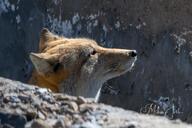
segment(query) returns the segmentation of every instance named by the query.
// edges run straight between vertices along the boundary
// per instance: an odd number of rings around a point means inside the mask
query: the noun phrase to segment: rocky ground
[[[124,127],[129,128],[192,128],[192,126],[183,123],[179,121],[170,121],[165,118],[146,115],[142,115],[135,112],[130,111],[126,111],[120,108],[113,107],[108,105],[100,104],[94,102],[93,99],[86,99],[82,97],[74,97],[66,95],[53,93],[49,90],[33,86],[10,80],[2,78],[0,78],[0,113],[1,127],[6,128],[13,128],[11,127],[20,128],[64,128],[68,127],[77,128],[81,127],[86,128],[95,128],[106,127],[115,128],[119,127],[124,128]]]

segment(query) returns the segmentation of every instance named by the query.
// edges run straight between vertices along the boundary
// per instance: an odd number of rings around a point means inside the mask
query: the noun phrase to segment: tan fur
[[[107,80],[125,73],[131,69],[137,57],[132,55],[133,51],[136,55],[136,52],[132,50],[120,49],[105,48],[100,46],[94,41],[89,39],[83,38],[72,38],[72,39],[64,37],[60,37],[52,33],[47,29],[44,28],[42,31],[40,36],[39,53],[31,53],[30,57],[34,65],[35,69],[29,82],[29,83],[48,88],[55,92],[59,92],[66,93],[74,95],[81,95],[87,97],[94,97],[101,86]]]

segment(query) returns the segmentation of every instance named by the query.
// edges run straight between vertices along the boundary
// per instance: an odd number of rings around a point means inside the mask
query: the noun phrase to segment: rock
[[[43,97],[50,96],[48,100],[42,97],[38,90],[45,90],[40,88],[14,81],[2,78],[0,78],[0,93],[4,93],[4,96],[13,96],[14,93],[14,98],[18,98],[21,100],[18,102],[14,102],[19,100],[8,98],[7,102],[2,102],[3,106],[0,107],[0,118],[1,120],[0,125],[4,127],[29,128],[63,128],[67,127],[80,128],[78,127],[92,128],[111,127],[120,128],[124,127],[131,128],[168,128],[172,127],[177,128],[192,128],[192,126],[184,123],[180,121],[171,121],[167,119],[162,117],[145,115],[139,114],[135,112],[129,111],[119,108],[103,104],[95,103],[86,98],[80,97],[76,97],[67,95],[59,94],[55,94],[50,91],[43,91]],[[25,88],[25,94],[24,99],[31,98],[30,102],[23,102],[23,96],[21,99],[21,91],[17,91]],[[14,103],[17,107],[12,107]],[[38,105],[36,105],[36,101],[38,101]],[[49,101],[54,101],[54,104]]]
[[[81,96],[78,96],[77,98],[77,102],[79,105],[83,104],[87,102],[86,99]]]
[[[41,120],[35,120],[30,124],[32,125],[29,127],[33,128],[53,128],[51,126],[47,125],[47,123],[45,121]]]
[[[0,120],[1,120],[0,124],[6,127],[10,127],[11,128],[11,127],[18,128],[24,128],[24,127],[27,122],[25,116],[20,114],[19,116],[19,114],[11,113],[6,113],[6,111],[4,111],[0,110]]]
[[[43,119],[45,120],[46,118],[45,114],[40,111],[38,111],[38,118]]]
[[[64,120],[59,120],[54,124],[53,128],[62,128],[66,127]]]
[[[75,112],[77,112],[78,108],[78,106],[75,102],[71,101],[66,101],[62,102],[62,105],[66,105]]]
[[[1,125],[0,123],[0,127],[3,128],[14,128],[14,127],[8,124]]]

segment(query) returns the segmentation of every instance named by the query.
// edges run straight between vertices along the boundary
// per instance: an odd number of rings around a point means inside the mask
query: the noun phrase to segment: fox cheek
[[[75,65],[75,64],[77,60],[77,56],[75,55],[67,54],[63,56],[62,56],[60,60],[59,60],[62,64],[64,69],[67,69]]]
[[[96,65],[98,62],[98,56],[92,56],[83,64],[85,65],[83,65],[81,70],[83,74],[81,75],[86,76],[87,76],[87,77],[93,73]]]

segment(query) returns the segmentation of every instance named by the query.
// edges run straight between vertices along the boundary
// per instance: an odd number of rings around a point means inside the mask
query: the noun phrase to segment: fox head
[[[50,32],[48,29],[44,28],[42,31],[40,36],[39,53],[30,53],[30,58],[35,68],[36,72],[37,81],[37,85],[51,88],[52,90],[73,95],[79,95],[87,97],[96,97],[97,92],[105,81],[123,74],[132,69],[133,65],[136,60],[137,54],[135,50],[119,49],[109,48],[105,48],[100,46],[94,41],[89,39],[81,38],[72,38],[60,37]]]

